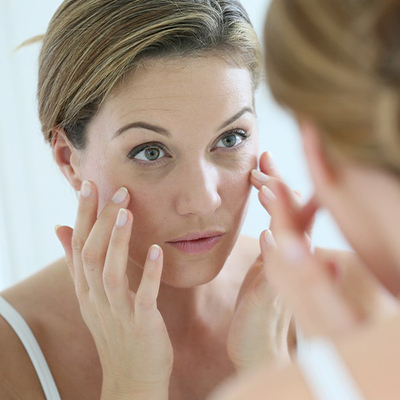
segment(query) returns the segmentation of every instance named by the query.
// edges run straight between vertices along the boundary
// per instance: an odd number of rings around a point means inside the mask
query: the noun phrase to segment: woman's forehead
[[[250,72],[246,69],[233,66],[216,57],[208,58],[204,57],[170,61],[157,60],[140,69],[121,85],[119,90],[104,103],[99,112],[98,117],[106,119],[115,131],[122,126],[135,120],[152,121],[156,120],[173,124],[177,123],[204,124],[206,118],[210,125],[216,126],[238,113],[244,108],[253,108],[253,92],[251,76]]]
[[[110,98],[111,104],[120,108],[122,104],[127,104],[141,108],[145,105],[157,104],[161,105],[175,103],[184,105],[191,101],[197,105],[224,98],[225,101],[235,102],[245,98],[253,99],[251,73],[246,69],[233,66],[216,57],[202,57],[173,60],[154,60],[138,70],[120,86],[119,90]]]

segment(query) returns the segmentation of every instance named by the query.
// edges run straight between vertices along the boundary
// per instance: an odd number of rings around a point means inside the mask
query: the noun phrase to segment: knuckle
[[[84,263],[85,264],[91,266],[97,265],[100,261],[100,257],[96,248],[92,247],[84,247],[82,250],[81,256]]]
[[[105,272],[104,274],[103,272],[103,282],[106,289],[112,290],[120,287],[121,285],[121,281],[120,277],[113,273],[109,272]]]
[[[112,236],[110,240],[110,244],[111,244],[115,247],[124,247],[127,243],[126,237],[123,234],[122,235],[120,230],[118,231],[114,229]]]
[[[76,284],[75,289],[76,295],[80,304],[84,304],[86,301],[87,303],[88,293],[87,289],[84,285],[80,284]]]
[[[78,235],[74,232],[74,233],[71,239],[71,246],[73,251],[76,252],[80,253],[82,250],[85,244],[85,240]]]
[[[144,310],[149,310],[153,308],[155,304],[155,300],[148,296],[136,296],[135,305],[135,306]]]

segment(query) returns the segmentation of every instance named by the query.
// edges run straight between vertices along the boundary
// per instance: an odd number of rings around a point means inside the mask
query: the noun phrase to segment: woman
[[[399,250],[400,220],[400,133],[399,121],[400,45],[398,34],[400,15],[400,2],[371,0],[360,2],[345,0],[334,2],[329,0],[299,1],[278,0],[272,3],[266,23],[266,54],[268,77],[275,99],[295,113],[299,123],[303,145],[315,189],[315,196],[305,208],[296,211],[290,201],[287,191],[278,182],[268,184],[278,198],[271,207],[275,220],[276,248],[265,257],[265,267],[271,283],[293,310],[302,329],[310,338],[309,353],[300,358],[298,363],[280,371],[267,367],[228,386],[211,399],[228,400],[248,398],[256,399],[397,399],[399,395],[400,348],[399,344],[400,322],[398,302],[389,314],[383,314],[379,320],[367,321],[344,299],[327,272],[327,266],[309,252],[301,228],[321,205],[328,208],[365,265],[391,294],[398,299],[400,292],[400,254]]]
[[[257,240],[238,236],[245,215],[251,184],[258,185],[268,177],[258,171],[250,181],[251,170],[256,167],[258,150],[254,97],[260,74],[260,54],[257,38],[244,10],[237,1],[132,1],[112,0],[104,1],[70,0],[64,2],[53,17],[44,39],[39,62],[39,112],[45,139],[51,145],[56,163],[73,188],[80,192],[78,214],[74,229],[58,226],[57,233],[67,255],[31,278],[2,293],[2,312],[19,336],[1,319],[1,399],[21,398],[84,399],[204,399],[216,385],[239,369],[246,369],[266,360],[288,361],[287,336],[290,314],[269,288],[262,270]],[[23,321],[14,314],[16,309],[31,328],[40,346],[36,346]],[[261,170],[271,175],[270,159],[265,155],[261,161]]]
[[[232,324],[238,292],[247,272],[259,254],[258,241],[238,236],[245,215],[251,187],[250,171],[257,166],[258,146],[254,99],[261,68],[259,43],[245,11],[237,1],[104,1],[70,0],[62,3],[54,16],[44,37],[39,62],[38,103],[44,138],[51,145],[56,163],[73,188],[81,193],[77,220],[73,231],[66,226],[56,231],[67,255],[31,278],[2,293],[2,314],[14,315],[10,305],[20,313],[34,333],[40,347],[24,346],[35,354],[28,355],[18,337],[5,320],[1,319],[1,348],[2,356],[1,371],[0,398],[118,399],[118,394],[132,391],[137,398],[163,398],[169,394],[171,399],[202,399],[224,378],[262,358],[282,354],[287,357],[286,342],[289,313],[273,309],[264,319],[272,326],[270,338],[263,337],[265,352],[251,349],[255,342],[245,323]],[[134,364],[125,369],[115,365],[110,355],[116,355],[121,366],[123,360]],[[159,258],[145,263],[150,246]],[[121,252],[108,245],[111,237],[123,248]],[[161,266],[163,275],[156,309],[155,301],[160,283]],[[107,314],[110,304],[116,307],[117,314]],[[128,332],[129,341],[125,347],[124,334]],[[39,358],[42,350],[46,360]],[[272,304],[274,297],[265,300]]]

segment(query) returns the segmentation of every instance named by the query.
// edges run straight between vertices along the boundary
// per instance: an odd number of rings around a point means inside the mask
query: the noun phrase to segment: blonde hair
[[[51,143],[54,129],[59,126],[64,129],[69,140],[78,149],[84,149],[87,142],[85,134],[87,126],[109,94],[145,60],[162,57],[192,57],[209,54],[221,56],[251,71],[254,87],[258,87],[261,71],[261,50],[256,34],[246,12],[240,3],[234,0],[65,0],[55,13],[44,36],[39,59],[38,102],[39,114],[45,141]]]
[[[280,104],[290,109],[300,117],[309,117],[320,129],[322,141],[328,156],[337,160],[339,155],[364,164],[382,167],[400,177],[400,2],[395,0],[273,0],[270,8],[265,26],[266,66],[268,80],[274,96]]]

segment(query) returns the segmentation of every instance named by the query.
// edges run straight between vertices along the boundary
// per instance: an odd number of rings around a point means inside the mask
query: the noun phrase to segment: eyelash
[[[166,146],[159,142],[149,142],[138,146],[131,150],[127,157],[136,164],[142,166],[153,166],[163,161],[166,156],[164,156],[154,161],[143,161],[135,159],[134,157],[141,153],[144,150],[151,148],[157,148],[167,153],[168,153]],[[218,138],[215,143],[217,143],[225,137],[232,135],[237,135],[242,138],[242,142],[236,146],[230,147],[218,147],[219,151],[228,152],[234,151],[238,151],[244,145],[246,141],[250,136],[245,130],[237,128],[225,133]]]

